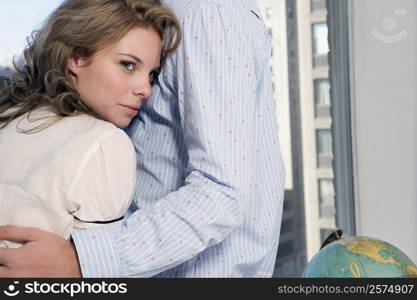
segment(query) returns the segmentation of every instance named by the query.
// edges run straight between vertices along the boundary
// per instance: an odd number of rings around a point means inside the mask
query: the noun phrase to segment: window
[[[283,205],[283,211],[286,211],[291,210],[291,202],[286,199],[285,198]]]
[[[315,11],[326,10],[326,0],[311,0],[311,11]]]
[[[307,263],[319,250],[323,241],[336,227],[344,230],[345,234],[353,234],[354,217],[352,175],[352,163],[348,156],[352,149],[349,142],[349,78],[348,59],[347,7],[346,1],[304,0],[257,0],[260,11],[264,13],[264,18],[267,28],[271,28],[273,52],[271,63],[274,72],[273,81],[277,111],[280,143],[287,171],[284,206],[279,247],[273,277],[298,277],[302,274]]]
[[[289,106],[287,119],[278,118],[280,134],[288,130],[288,137],[280,136],[281,149],[291,154],[285,162],[287,170],[285,197],[283,212],[284,217],[281,226],[281,238],[274,276],[295,277],[301,274],[306,264],[318,250],[323,240],[334,230],[335,224],[347,234],[353,234],[355,229],[354,224],[351,160],[348,156],[352,146],[348,140],[350,135],[349,104],[348,64],[347,1],[303,0],[257,0],[259,8],[272,35],[271,71],[275,74],[272,85],[277,104],[277,111],[282,112]],[[3,44],[10,39],[8,35],[25,36],[30,33],[16,33],[6,29],[0,42],[0,65],[10,65],[8,57],[13,53],[6,53]],[[54,7],[39,0],[34,7],[47,11]],[[0,68],[0,73],[11,71]],[[317,211],[308,215],[304,212]],[[358,5],[358,15],[362,7]],[[7,10],[9,15],[14,10]],[[54,0],[58,6],[59,0]],[[290,180],[292,185],[286,185]],[[386,25],[382,29],[388,30]]]
[[[281,234],[284,234],[289,232],[293,230],[293,219],[289,219],[287,220],[283,220],[282,224],[281,225]]]
[[[314,81],[314,86],[315,108],[315,117],[318,118],[323,118],[321,117],[329,118],[330,116],[330,106],[331,102],[330,97],[330,84],[328,79],[317,79],[315,80]]]
[[[293,241],[292,240],[282,243],[280,243],[278,253],[278,258],[281,258],[292,254],[294,249],[293,245]]]
[[[333,180],[326,179],[322,179],[318,181],[319,185],[319,202],[320,208],[319,206],[320,216],[321,218],[330,219],[334,219],[335,215],[335,203],[334,199],[335,195]]]
[[[329,51],[328,38],[328,29],[326,23],[316,23],[312,25],[313,45],[313,66],[327,66],[327,56]]]
[[[1,1],[0,8],[0,72],[8,77],[14,72],[13,59],[15,58],[16,62],[18,62],[20,56],[27,43],[26,37],[30,36],[33,30],[38,29],[41,25],[40,21],[46,17],[52,10],[63,2],[62,0],[50,0],[46,1]]]
[[[317,130],[317,167],[322,168],[332,168],[333,153],[332,140],[332,135],[330,130]]]

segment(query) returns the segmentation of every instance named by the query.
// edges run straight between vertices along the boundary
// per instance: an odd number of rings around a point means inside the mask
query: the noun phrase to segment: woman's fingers
[[[12,254],[14,249],[15,250],[17,249],[4,248],[0,248],[0,268],[4,269],[3,268],[8,266],[9,264],[9,260],[10,254]]]
[[[0,226],[0,240],[6,240],[12,242],[19,243],[23,244],[29,242],[39,239],[40,231],[39,229],[31,227],[24,227],[12,225],[3,225],[5,226]]]

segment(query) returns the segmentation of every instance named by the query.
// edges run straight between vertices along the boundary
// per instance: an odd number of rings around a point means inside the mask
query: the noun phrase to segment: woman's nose
[[[146,99],[150,97],[152,93],[152,87],[150,81],[149,76],[143,76],[143,78],[141,78],[134,83],[134,87],[133,92],[136,96],[141,96],[142,99]]]

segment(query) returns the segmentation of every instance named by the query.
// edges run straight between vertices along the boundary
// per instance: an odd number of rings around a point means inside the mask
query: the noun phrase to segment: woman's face
[[[126,127],[137,113],[143,103],[151,94],[151,83],[160,66],[161,48],[161,40],[158,34],[153,30],[136,27],[132,29],[116,43],[102,49],[88,59],[73,57],[69,59],[68,66],[75,86],[83,101],[87,105],[105,120],[121,128]]]

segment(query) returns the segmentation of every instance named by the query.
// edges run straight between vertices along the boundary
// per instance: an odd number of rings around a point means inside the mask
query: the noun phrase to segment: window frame
[[[350,84],[349,41],[351,41],[349,30],[349,2],[345,0],[340,1],[326,0],[328,15],[327,22],[328,26],[329,50],[329,73],[331,104],[333,147],[334,157],[333,161],[336,215],[336,226],[344,231],[345,235],[352,236],[356,234],[356,224],[354,190],[353,169],[352,138]]]

